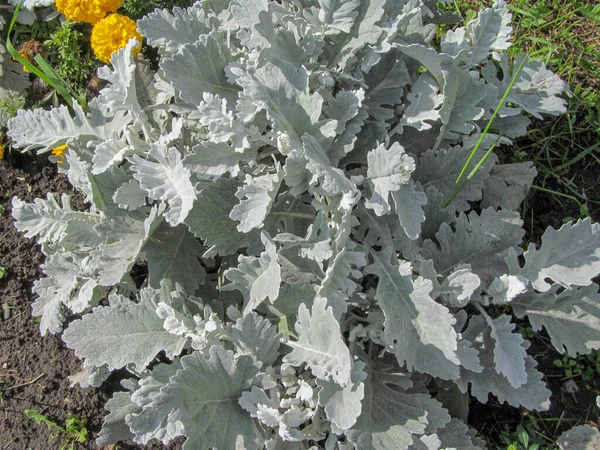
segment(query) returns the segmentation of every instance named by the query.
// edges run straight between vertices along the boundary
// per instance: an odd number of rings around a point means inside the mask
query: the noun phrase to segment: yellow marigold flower
[[[56,0],[55,5],[58,11],[71,20],[91,23],[94,24],[106,16],[107,13],[117,10],[123,2],[123,0]]]
[[[136,23],[131,19],[125,16],[115,13],[108,16],[97,23],[93,28],[90,40],[93,51],[98,58],[105,63],[109,65],[111,55],[120,49],[125,47],[131,38],[134,38],[141,43],[133,49],[134,56],[140,52],[141,48],[142,36],[138,33]]]
[[[58,157],[63,157],[66,150],[68,146],[66,144],[55,147],[52,151],[52,154]]]
[[[4,156],[4,147],[1,143],[0,145],[0,160],[2,160]]]
[[[56,161],[57,164],[63,164],[63,161],[61,160],[64,156],[64,154],[68,146],[65,144],[56,147],[51,151],[52,155],[56,156],[58,158]]]

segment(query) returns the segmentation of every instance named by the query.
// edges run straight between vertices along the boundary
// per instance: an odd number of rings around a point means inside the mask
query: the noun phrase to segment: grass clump
[[[51,439],[60,439],[60,450],[75,450],[77,443],[84,443],[87,439],[88,431],[82,419],[71,413],[65,422],[64,426],[60,426],[55,422],[48,419],[45,415],[41,414],[35,410],[25,410],[25,413],[28,418],[35,420],[37,424],[45,424],[51,432]]]

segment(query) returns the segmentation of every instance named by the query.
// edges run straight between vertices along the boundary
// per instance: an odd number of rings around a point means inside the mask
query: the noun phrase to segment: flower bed
[[[56,334],[85,361],[73,382],[100,387],[112,371],[126,370],[129,375],[105,406],[110,412],[95,442],[103,446],[130,439],[143,444],[157,438],[166,444],[181,435],[187,438],[184,448],[310,448],[482,448],[485,444],[465,423],[470,395],[485,404],[490,392],[500,401],[536,411],[550,408],[550,393],[528,350],[530,342],[516,331],[516,320],[527,317],[535,331],[545,328],[557,352],[586,353],[597,348],[600,315],[597,311],[600,229],[588,219],[543,234],[540,245],[522,249],[523,223],[517,210],[536,174],[531,163],[502,164],[492,150],[524,134],[532,116],[564,113],[568,87],[541,63],[520,55],[511,62],[503,52],[510,45],[510,12],[500,0],[464,27],[447,33],[434,47],[435,24],[446,20],[430,5],[417,1],[401,6],[375,2],[324,2],[318,7],[239,1],[227,5],[197,4],[189,9],[157,10],[137,22],[142,36],[159,51],[158,72],[133,53],[140,43],[131,39],[97,74],[109,82],[98,98],[80,106],[20,111],[7,124],[13,147],[45,154],[67,144],[58,167],[91,207],[72,211],[69,196],[11,202],[17,229],[39,241],[46,256],[44,277],[34,283],[33,315],[40,318],[41,334]],[[230,418],[228,425],[207,421],[216,416]]]

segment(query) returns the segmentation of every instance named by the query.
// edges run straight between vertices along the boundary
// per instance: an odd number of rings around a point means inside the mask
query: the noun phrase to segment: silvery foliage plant
[[[17,228],[40,242],[45,255],[44,276],[34,284],[33,315],[40,317],[41,333],[62,333],[65,344],[84,360],[84,371],[71,378],[83,385],[99,386],[111,371],[124,368],[132,375],[105,405],[109,413],[96,443],[106,445],[130,438],[139,443],[187,436],[183,449],[481,449],[485,445],[465,423],[469,394],[486,403],[490,393],[500,401],[534,410],[547,410],[551,398],[522,335],[516,331],[515,318],[527,317],[534,330],[545,328],[559,352],[586,353],[600,346],[599,287],[590,281],[600,270],[600,227],[586,219],[546,231],[539,244],[520,249],[524,234],[518,209],[536,173],[531,163],[501,164],[493,154],[447,207],[458,174],[525,56],[510,61],[503,51],[511,44],[510,14],[502,0],[434,43],[436,24],[446,21],[431,1],[413,0],[204,0],[187,9],[157,10],[137,22],[142,35],[160,54],[157,73],[143,59],[131,59],[133,41],[98,72],[109,84],[86,108],[20,111],[9,123],[9,134],[19,148],[42,153],[67,142],[69,149],[59,167],[90,205],[87,211],[72,210],[69,195],[49,195],[32,203],[12,199]],[[494,143],[505,144],[526,132],[530,118],[564,113],[568,87],[539,61],[527,61],[471,165]]]

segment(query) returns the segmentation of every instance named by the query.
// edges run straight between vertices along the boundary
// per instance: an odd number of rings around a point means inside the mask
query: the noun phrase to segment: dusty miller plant
[[[469,394],[485,403],[491,393],[500,401],[534,410],[548,409],[550,394],[513,319],[527,317],[534,330],[545,328],[558,351],[576,354],[600,347],[599,287],[590,281],[600,270],[600,228],[588,219],[546,231],[539,247],[520,248],[524,234],[518,208],[536,174],[531,163],[501,164],[493,154],[449,206],[444,207],[457,177],[512,78],[515,68],[503,52],[510,44],[510,14],[501,0],[465,26],[449,32],[434,46],[435,25],[445,20],[431,1],[339,0],[204,0],[187,9],[156,10],[137,22],[142,35],[160,51],[159,73],[131,57],[132,42],[98,72],[109,83],[85,114],[79,106],[21,112],[9,122],[9,134],[19,148],[44,153],[65,142],[70,149],[59,167],[90,204],[89,211],[72,211],[69,196],[12,202],[17,228],[43,245],[45,277],[35,282],[33,313],[41,318],[41,333],[61,333],[66,344],[84,359],[84,371],[72,378],[84,385],[98,386],[113,370],[126,368],[132,375],[105,405],[109,413],[96,443],[104,446],[130,437],[138,443],[187,436],[184,449],[481,449],[485,445],[465,423]],[[525,133],[531,117],[565,112],[566,85],[538,61],[527,61],[471,165],[494,143],[503,144]]]

